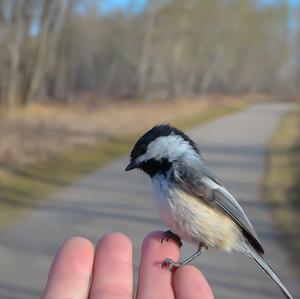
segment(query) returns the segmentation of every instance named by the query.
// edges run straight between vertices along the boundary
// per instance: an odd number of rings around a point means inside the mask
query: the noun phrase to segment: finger
[[[63,298],[86,299],[88,295],[90,278],[92,272],[94,253],[93,245],[86,239],[79,237],[75,237],[66,241],[59,250],[55,258],[51,268],[46,286],[42,296],[43,299],[61,299]]]
[[[137,296],[138,299],[150,299],[165,298],[170,299],[174,298],[174,293],[172,287],[172,273],[167,269],[162,269],[161,266],[163,259],[170,258],[177,262],[179,255],[179,248],[176,242],[170,239],[169,241],[161,243],[162,232],[153,232],[146,237],[143,243],[142,249],[142,253],[139,272],[139,278]]]
[[[90,295],[90,299],[98,299],[102,298],[109,299],[133,299],[133,264],[132,260],[133,252],[131,241],[124,235],[120,233],[111,233],[104,236],[98,243],[95,256],[94,267],[93,280]]]
[[[196,298],[207,299],[214,299],[213,294],[211,289],[207,281],[201,272],[196,268],[192,266],[188,265],[180,268],[175,272],[173,279],[173,286],[175,294],[176,299],[192,299]]]

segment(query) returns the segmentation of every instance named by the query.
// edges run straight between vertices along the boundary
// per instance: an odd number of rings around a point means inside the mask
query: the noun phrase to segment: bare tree
[[[95,98],[106,97],[122,97],[127,96],[147,99],[158,96],[177,97],[182,95],[212,92],[265,92],[272,93],[296,91],[299,87],[299,38],[296,33],[300,26],[293,28],[295,33],[292,38],[288,20],[289,14],[287,3],[282,2],[278,5],[266,5],[258,6],[256,1],[248,0],[239,1],[207,0],[162,0],[148,1],[143,8],[137,8],[139,1],[132,0],[128,8],[107,12],[101,11],[101,1],[65,0],[0,0],[0,103],[9,107],[20,104],[25,105],[41,97],[70,102],[85,95]]]

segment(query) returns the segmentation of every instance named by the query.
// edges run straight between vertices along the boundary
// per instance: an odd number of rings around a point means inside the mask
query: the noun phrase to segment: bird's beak
[[[127,167],[126,167],[125,171],[129,171],[137,168],[138,166],[138,162],[137,164],[135,160],[131,160]]]

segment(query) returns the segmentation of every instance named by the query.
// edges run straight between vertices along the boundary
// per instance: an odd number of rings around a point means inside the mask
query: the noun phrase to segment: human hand
[[[124,235],[120,233],[111,233],[103,236],[100,240],[95,251],[92,244],[89,240],[79,237],[71,238],[64,243],[54,258],[42,299],[64,299],[68,298],[81,299],[97,299],[101,298],[110,299],[130,299],[134,298],[133,281],[133,253],[131,241]],[[173,240],[161,243],[162,232],[155,232],[150,234],[144,239],[140,264],[137,294],[137,299],[193,299],[197,298],[208,299],[213,299],[213,294],[205,278],[197,268],[188,265],[181,267],[174,273],[161,268],[161,263],[166,257],[171,258],[175,261],[179,259],[179,247]]]

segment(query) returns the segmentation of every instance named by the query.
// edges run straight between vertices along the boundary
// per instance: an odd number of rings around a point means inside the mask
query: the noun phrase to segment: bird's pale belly
[[[189,195],[183,191],[169,191],[167,194],[161,190],[157,194],[157,202],[161,216],[169,228],[184,240],[199,245],[200,242],[210,248],[219,248],[227,251],[231,251],[239,246],[242,233],[234,222],[230,217],[211,207],[204,202]]]

